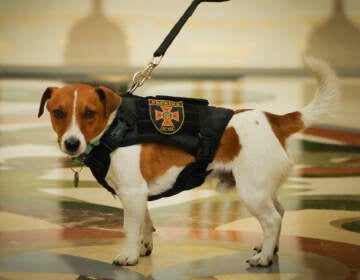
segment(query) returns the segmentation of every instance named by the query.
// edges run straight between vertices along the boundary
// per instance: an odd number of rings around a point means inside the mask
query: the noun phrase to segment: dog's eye
[[[53,116],[57,119],[61,119],[65,118],[66,115],[65,112],[64,113],[61,109],[58,109],[54,110],[52,114],[53,114]]]
[[[96,113],[95,111],[90,110],[86,110],[84,114],[84,118],[89,119],[91,119],[95,117]]]

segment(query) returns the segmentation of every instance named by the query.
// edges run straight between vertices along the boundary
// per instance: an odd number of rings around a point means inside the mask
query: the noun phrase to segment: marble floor
[[[307,279],[360,279],[360,98],[359,81],[345,81],[346,85],[353,82],[358,91],[344,94],[334,115],[289,139],[289,151],[295,162],[293,173],[279,190],[280,200],[286,209],[280,241],[280,249],[272,266],[265,268],[251,268],[245,261],[253,252],[253,247],[260,241],[260,228],[258,223],[246,210],[234,191],[223,193],[216,189],[216,181],[209,181],[199,188],[168,198],[148,203],[156,229],[152,256],[142,258],[137,266],[127,267],[115,267],[111,265],[113,258],[118,254],[124,243],[122,204],[96,183],[86,168],[81,171],[79,188],[73,188],[71,165],[69,159],[59,152],[48,118],[37,119],[36,114],[40,97],[44,89],[60,82],[20,81],[10,81],[2,80],[0,87],[0,280],[31,279],[154,279],[159,280],[174,279],[215,279],[219,280],[242,279],[279,279],[284,280]],[[307,101],[304,84],[312,83],[313,79],[247,79],[235,85],[227,83],[156,83],[139,93],[144,94],[173,89],[174,94],[185,91],[194,97],[199,96],[208,98],[213,104],[239,108],[259,108],[276,113],[287,112],[303,106]]]

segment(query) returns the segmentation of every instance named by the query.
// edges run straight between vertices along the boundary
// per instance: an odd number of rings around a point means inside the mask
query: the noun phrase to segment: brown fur
[[[247,111],[251,111],[254,109],[236,109],[238,110],[234,110],[234,114],[237,114],[242,113]]]
[[[76,118],[81,131],[85,137],[87,144],[104,130],[108,120],[109,115],[106,112],[105,108],[97,95],[94,91],[90,91],[86,93],[82,91],[78,93]],[[87,119],[83,116],[86,110],[91,110],[96,112],[97,116],[92,119]]]
[[[150,182],[154,179],[162,175],[173,166],[180,167],[184,167],[189,163],[195,161],[195,157],[175,147],[159,144],[152,143],[150,144],[143,144],[141,148],[140,167],[143,178],[148,182]],[[215,160],[223,163],[227,163],[234,159],[239,154],[241,147],[238,135],[233,127],[231,127],[226,129],[220,141],[219,147],[215,156]]]
[[[47,108],[50,114],[52,126],[54,130],[58,136],[58,142],[69,127],[71,123],[72,115],[73,102],[74,94],[73,95],[74,90],[70,87],[66,87],[64,88],[56,89],[51,92],[51,96],[48,97]],[[58,109],[62,110],[65,114],[65,118],[61,119],[54,118],[52,113]],[[42,106],[44,105],[42,102]]]
[[[278,139],[283,148],[286,149],[286,139],[291,135],[299,131],[305,127],[305,126],[301,118],[302,116],[300,112],[296,111],[283,115],[278,115],[266,112],[265,111],[265,116],[266,116],[269,122],[274,133]]]
[[[235,127],[230,127],[225,130],[225,131],[220,141],[219,147],[216,153],[215,157],[215,161],[217,161],[225,164],[230,162],[240,153],[241,147],[239,137],[234,128]]]
[[[173,166],[182,167],[196,160],[193,156],[177,148],[168,145],[151,143],[149,144],[144,144],[141,146],[140,165],[141,172],[144,179],[148,182],[150,182],[154,179],[162,175],[169,169]]]

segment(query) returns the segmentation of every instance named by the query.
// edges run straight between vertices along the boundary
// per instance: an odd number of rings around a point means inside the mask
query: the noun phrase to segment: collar
[[[87,156],[91,153],[94,148],[100,144],[100,138],[93,142],[88,144],[86,148],[84,153],[83,153],[77,157],[73,157],[72,160],[75,164],[82,165],[84,164],[84,161]]]

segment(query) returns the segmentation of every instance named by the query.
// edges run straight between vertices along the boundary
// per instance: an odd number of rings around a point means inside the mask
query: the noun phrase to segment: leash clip
[[[132,84],[129,90],[127,91],[131,94],[139,87],[140,87],[144,84],[146,80],[151,79],[151,75],[154,69],[159,65],[161,61],[163,56],[156,56],[158,57],[153,57],[153,58],[145,68],[144,70],[136,72],[133,76],[132,83]]]

